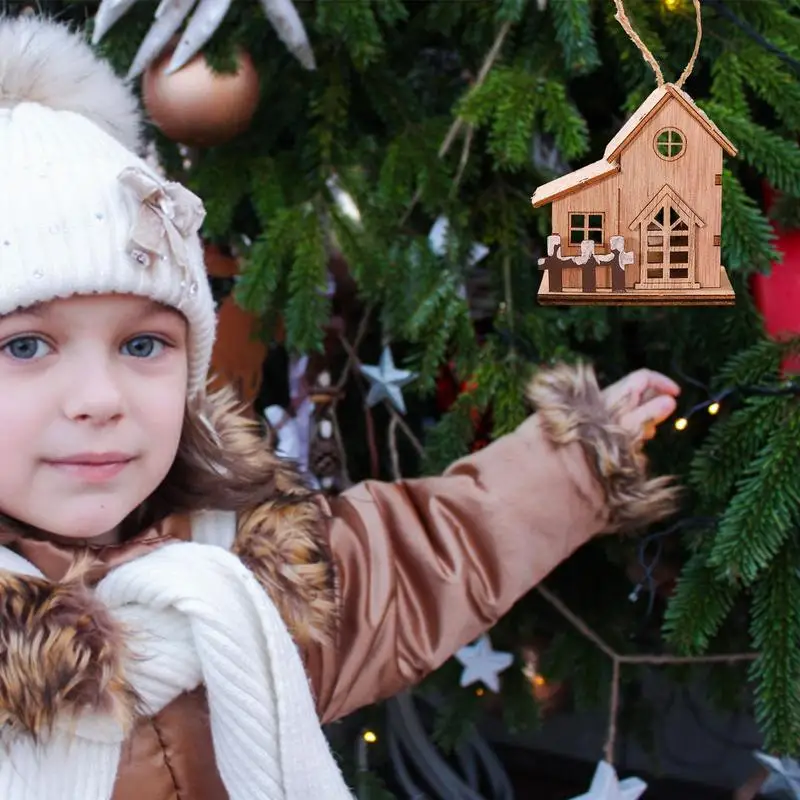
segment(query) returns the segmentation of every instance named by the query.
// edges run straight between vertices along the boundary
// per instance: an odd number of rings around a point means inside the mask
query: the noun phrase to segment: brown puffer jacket
[[[535,400],[539,410],[516,431],[455,464],[440,477],[390,483],[364,482],[330,502],[315,498],[298,503],[268,503],[240,519],[234,548],[273,598],[301,649],[323,722],[329,722],[416,683],[485,630],[566,557],[597,533],[643,525],[669,513],[675,498],[665,479],[647,480],[641,450],[610,419],[590,370],[561,368],[540,381]],[[154,718],[138,718],[123,753],[112,800],[228,800],[216,768],[203,687],[176,699]],[[53,618],[42,590],[23,585],[27,579],[0,574],[0,601],[5,609],[12,593],[25,598],[24,631],[2,631],[4,642],[14,632],[31,651],[32,663],[45,663],[33,648],[63,632],[78,640],[83,634],[74,621],[86,608]],[[0,659],[0,698],[10,699],[0,711],[0,723],[36,719],[44,723],[78,700],[55,691],[22,698],[19,677]],[[190,537],[188,520],[175,518],[123,545],[92,549],[96,578],[118,564],[166,542]],[[15,546],[53,581],[62,580],[77,550],[25,539]],[[96,686],[103,667],[95,661],[83,676],[81,697],[94,696],[100,703],[107,688]],[[274,465],[290,493],[292,477],[277,459]],[[96,647],[99,659],[107,658],[111,644],[83,643]],[[47,689],[49,675],[36,676]]]

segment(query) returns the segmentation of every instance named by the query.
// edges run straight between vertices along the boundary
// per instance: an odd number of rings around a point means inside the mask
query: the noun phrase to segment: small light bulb
[[[674,426],[676,430],[681,431],[685,430],[688,425],[688,420],[685,418],[680,418],[675,421]]]
[[[534,686],[540,687],[546,685],[546,679],[542,675],[536,674],[533,679]]]
[[[363,735],[363,740],[370,744],[377,742],[377,736],[372,730],[366,730]]]
[[[484,695],[484,689],[482,688],[478,688],[475,693],[476,693],[476,695],[480,697]]]
[[[712,402],[708,407],[708,414],[714,415],[718,413],[720,409],[720,404],[717,402]]]
[[[680,8],[682,4],[682,0],[662,0],[663,5],[668,11],[673,12]]]

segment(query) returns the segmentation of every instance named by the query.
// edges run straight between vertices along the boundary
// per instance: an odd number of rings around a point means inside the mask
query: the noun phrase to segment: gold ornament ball
[[[213,72],[201,52],[178,71],[170,75],[165,74],[172,54],[171,47],[148,67],[143,77],[142,90],[144,104],[151,119],[167,137],[181,144],[202,148],[221,144],[230,140],[248,128],[259,102],[259,78],[250,56],[245,52],[239,52],[237,73],[220,74]]]

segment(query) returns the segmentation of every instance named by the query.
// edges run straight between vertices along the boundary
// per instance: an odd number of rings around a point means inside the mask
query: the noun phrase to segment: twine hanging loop
[[[654,55],[635,31],[624,7],[623,0],[614,0],[617,11],[615,17],[632,41],[640,51],[645,61],[654,70],[658,88],[662,87],[665,83],[663,73]],[[697,31],[694,48],[689,62],[678,80],[674,85],[678,88],[682,87],[692,72],[696,62],[702,37],[702,20],[700,0],[692,0],[694,5]]]

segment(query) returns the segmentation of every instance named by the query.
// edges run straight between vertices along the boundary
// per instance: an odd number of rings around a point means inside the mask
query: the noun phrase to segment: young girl
[[[4,800],[333,800],[350,796],[319,726],[414,684],[489,627],[557,564],[597,533],[638,528],[671,512],[675,495],[665,479],[648,480],[640,445],[674,409],[678,387],[666,377],[642,370],[601,392],[589,367],[541,371],[529,392],[538,411],[515,432],[455,464],[441,477],[392,483],[365,482],[331,501],[308,492],[292,467],[276,458],[226,396],[206,396],[205,383],[216,323],[198,235],[204,213],[200,200],[176,183],[163,182],[139,157],[140,118],[134,97],[78,36],[50,20],[0,20],[0,508],[3,518],[0,558],[0,796]]]

